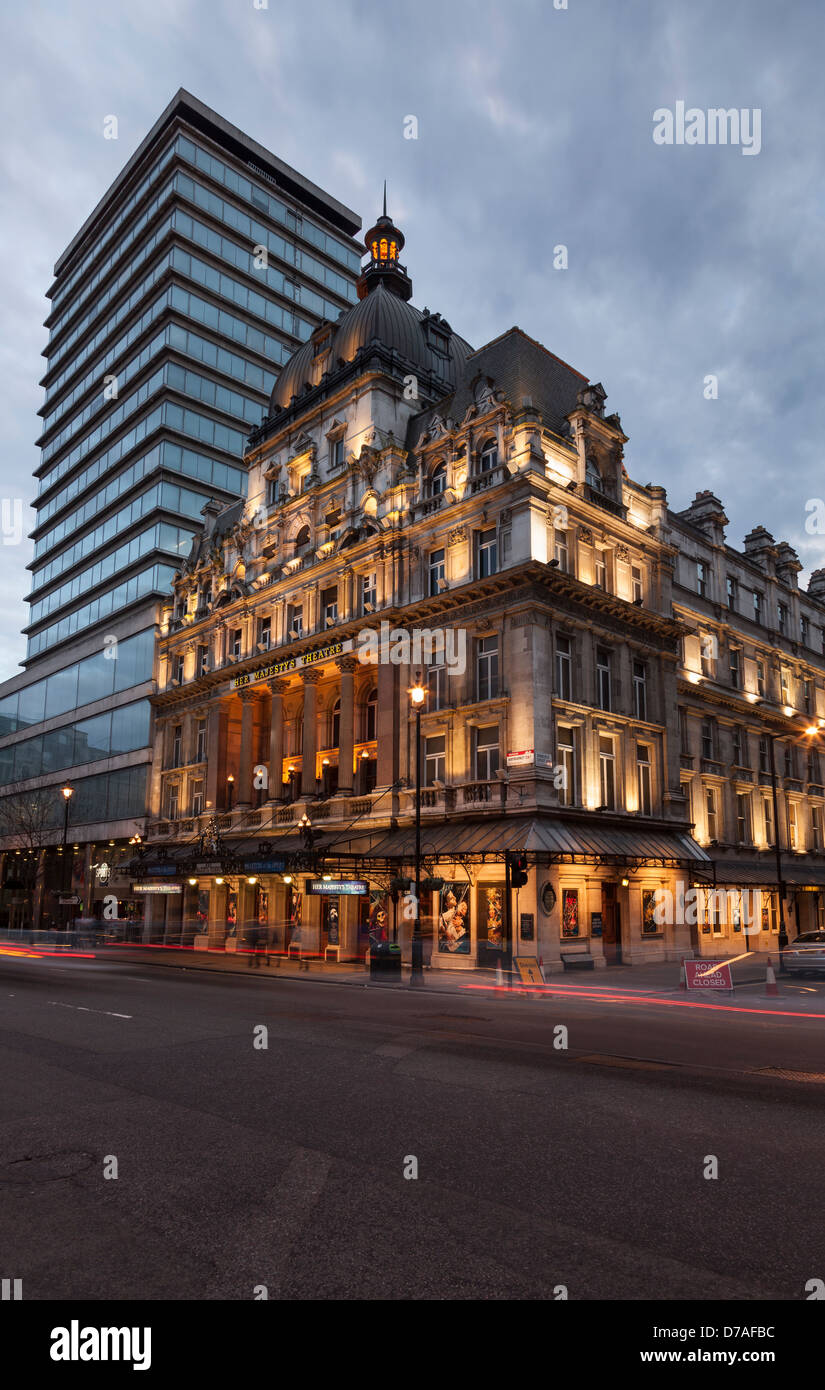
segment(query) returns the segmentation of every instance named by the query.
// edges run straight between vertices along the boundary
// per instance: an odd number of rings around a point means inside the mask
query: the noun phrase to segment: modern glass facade
[[[51,287],[37,490],[25,673],[0,685],[0,797],[46,784],[50,774],[67,773],[91,761],[128,757],[135,766],[79,778],[71,824],[143,816],[151,732],[146,685],[154,670],[154,628],[159,606],[211,500],[225,504],[245,494],[244,442],[265,414],[279,368],[323,319],[334,319],[355,300],[360,261],[357,216],[186,93],[180,91],[59,259]],[[110,794],[101,790],[107,777],[120,779]]]

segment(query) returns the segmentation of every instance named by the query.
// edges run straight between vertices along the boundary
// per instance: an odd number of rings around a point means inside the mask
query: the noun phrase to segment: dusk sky
[[[566,10],[547,0],[394,3],[324,0],[302,5],[246,0],[143,0],[139,3],[31,0],[6,9],[2,24],[5,53],[2,254],[4,308],[0,498],[23,500],[25,532],[30,529],[47,302],[54,262],[179,87],[189,91],[348,205],[370,225],[387,178],[389,211],[406,235],[405,257],[417,305],[439,311],[476,347],[516,324],[603,387],[627,434],[626,467],[635,480],[664,484],[672,507],[684,508],[699,488],[712,488],[726,505],[733,546],[757,523],[796,546],[807,573],[825,564],[825,536],[805,533],[806,502],[823,495],[823,164],[825,7],[817,0],[567,0]],[[740,145],[655,144],[653,112],[683,101],[688,108],[725,107],[761,113],[761,150],[748,156]],[[0,680],[15,673],[22,654],[31,541],[0,543]],[[119,139],[103,139],[104,118],[118,117]],[[554,246],[567,247],[568,269],[554,269]],[[716,375],[719,399],[705,399],[704,381]],[[403,136],[408,116],[418,119],[418,139]]]

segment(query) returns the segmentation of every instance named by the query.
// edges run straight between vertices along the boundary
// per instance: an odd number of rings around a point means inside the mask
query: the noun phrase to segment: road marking
[[[65,1007],[79,1011],[90,1012],[102,1015],[126,1019],[133,1019],[132,1015],[108,1011],[98,1010],[85,1006],[77,1006],[59,1001],[48,1001],[52,1006]]]

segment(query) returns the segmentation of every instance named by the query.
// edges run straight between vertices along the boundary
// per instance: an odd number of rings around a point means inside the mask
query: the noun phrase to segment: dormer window
[[[498,449],[496,441],[491,439],[485,442],[482,446],[479,453],[479,473],[485,473],[496,468],[498,464]]]
[[[586,482],[589,487],[596,491],[601,492],[604,490],[603,480],[600,472],[593,459],[588,457],[586,464]]]
[[[310,544],[310,529],[308,525],[304,525],[299,531],[295,539],[295,549],[297,551]]]
[[[441,462],[435,466],[430,476],[430,484],[429,489],[431,498],[441,495],[446,489],[447,472],[445,463]]]

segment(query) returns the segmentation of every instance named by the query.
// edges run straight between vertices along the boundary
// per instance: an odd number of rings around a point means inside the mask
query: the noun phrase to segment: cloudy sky
[[[302,4],[254,0],[28,0],[6,3],[4,18],[2,297],[4,311],[0,499],[23,498],[25,530],[30,529],[46,301],[54,261],[180,85],[369,219],[378,211],[382,179],[388,178],[389,210],[404,229],[415,303],[441,312],[477,347],[515,323],[604,387],[630,438],[625,460],[632,477],[666,485],[672,506],[685,507],[698,488],[711,487],[726,505],[733,545],[758,522],[797,547],[807,571],[825,565],[825,536],[806,534],[806,501],[825,495],[823,460],[823,169],[825,5],[810,0],[565,0],[419,0],[316,0]],[[653,112],[681,101],[696,109],[722,107],[761,111],[761,151],[747,156],[740,146],[655,144]],[[20,659],[31,542],[4,534],[0,546],[0,679],[13,674]],[[119,140],[103,139],[103,121],[117,114]],[[554,246],[566,246],[568,269],[554,269]],[[403,138],[407,116],[417,117],[418,139]],[[706,399],[704,382],[718,377],[718,399]],[[4,501],[3,532],[10,531],[14,513]]]

